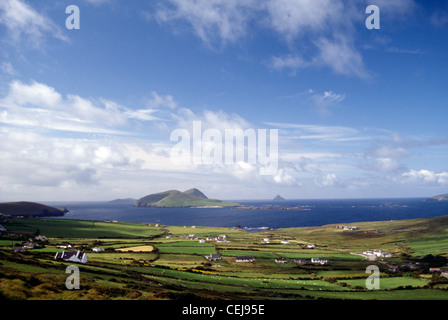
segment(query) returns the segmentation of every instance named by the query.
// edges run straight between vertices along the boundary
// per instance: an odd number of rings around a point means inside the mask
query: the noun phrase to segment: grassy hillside
[[[11,299],[187,299],[195,298],[212,299],[252,299],[309,300],[324,299],[397,300],[448,299],[448,280],[438,273],[430,272],[429,267],[445,267],[448,254],[448,217],[396,221],[355,223],[360,229],[351,231],[338,228],[334,225],[319,227],[290,228],[251,233],[238,229],[207,227],[162,226],[142,223],[114,223],[52,219],[11,219],[3,225],[9,230],[26,230],[26,237],[0,236],[0,297]],[[55,246],[62,241],[67,241],[75,245],[74,250],[81,250],[87,254],[88,262],[79,266],[81,274],[81,290],[70,290],[65,288],[65,268],[72,263],[53,260],[54,254],[62,250]],[[23,253],[11,253],[11,245],[29,239],[31,231],[49,237],[36,249],[28,250]],[[378,266],[380,273],[380,289],[368,290],[366,286],[366,267],[372,264]],[[370,261],[358,254],[366,250],[378,249],[392,253],[392,258],[380,258]],[[314,264],[309,261],[316,257],[327,258],[330,262],[326,265]],[[250,256],[256,259],[251,263],[240,263],[235,260],[239,256]],[[214,262],[203,257],[210,254],[222,254],[221,260]],[[294,259],[305,259],[307,264],[298,264]],[[391,265],[400,266],[399,270],[389,270]],[[103,251],[93,252],[92,247],[100,247]],[[226,235],[226,242],[215,240]],[[269,243],[261,243],[263,238],[269,238]],[[275,262],[280,258],[284,258],[286,263]],[[313,249],[308,248],[307,244],[315,244]]]
[[[0,203],[0,213],[5,215],[20,216],[46,217],[51,216],[63,216],[64,212],[56,208],[45,205],[39,203],[22,201],[20,202],[16,202]]]

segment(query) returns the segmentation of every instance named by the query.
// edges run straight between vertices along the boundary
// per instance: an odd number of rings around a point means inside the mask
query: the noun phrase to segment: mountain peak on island
[[[208,199],[208,197],[203,193],[199,190],[195,188],[193,188],[184,192],[184,194],[190,195],[193,196],[205,199]]]
[[[239,204],[231,202],[213,199],[209,199],[205,194],[196,188],[193,188],[183,192],[176,190],[170,190],[158,193],[148,195],[139,199],[134,202],[134,206],[139,207],[231,207],[238,206]]]
[[[282,196],[278,195],[276,195],[273,200],[276,201],[280,201],[285,200]]]

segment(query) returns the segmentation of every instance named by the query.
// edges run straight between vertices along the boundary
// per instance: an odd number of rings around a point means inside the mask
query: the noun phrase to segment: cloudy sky
[[[0,201],[108,200],[127,197],[138,198],[147,194],[172,189],[185,190],[196,186],[210,197],[225,199],[272,199],[277,193],[289,199],[429,196],[448,192],[448,5],[446,1],[388,0],[182,0],[146,1],[104,0],[52,1],[2,0],[0,6]],[[170,141],[174,129],[192,130],[193,121],[200,121],[203,130],[212,129],[224,133],[226,129],[278,130],[278,170],[272,175],[260,175],[259,163],[236,162],[228,164],[176,163],[170,155],[177,141]],[[366,29],[366,6],[374,4],[380,9],[380,29]],[[68,29],[65,24],[75,22],[65,8],[74,4],[79,8],[79,29]]]

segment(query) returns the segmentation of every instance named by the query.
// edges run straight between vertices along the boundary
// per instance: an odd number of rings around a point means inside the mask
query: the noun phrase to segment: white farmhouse
[[[314,263],[318,264],[325,265],[329,263],[329,260],[326,258],[311,258],[311,262]]]

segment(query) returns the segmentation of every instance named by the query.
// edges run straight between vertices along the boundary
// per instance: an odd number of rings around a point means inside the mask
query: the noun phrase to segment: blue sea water
[[[153,208],[133,207],[131,203],[103,202],[51,202],[46,204],[56,207],[66,207],[71,211],[63,217],[56,217],[60,219],[72,219],[101,221],[108,220],[116,220],[122,222],[135,222],[158,223],[167,225],[233,227],[238,225],[244,227],[249,231],[259,230],[265,228],[278,228],[320,226],[328,224],[361,222],[366,221],[379,221],[398,220],[448,215],[448,202],[436,201],[425,201],[425,198],[402,198],[398,199],[351,199],[319,200],[254,201],[235,201],[241,204],[259,207],[266,206],[277,206],[282,207],[277,209],[265,209],[243,210],[231,208]],[[287,207],[300,207],[304,210],[283,210]]]

